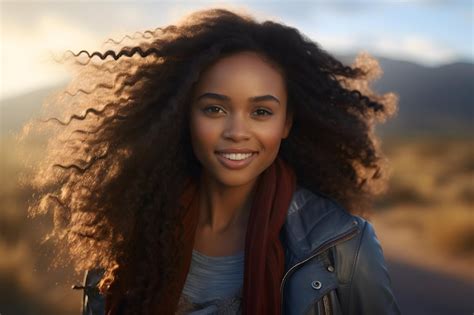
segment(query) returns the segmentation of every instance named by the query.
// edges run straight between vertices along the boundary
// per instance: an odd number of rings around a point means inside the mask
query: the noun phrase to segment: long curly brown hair
[[[374,134],[374,126],[397,111],[397,97],[393,94],[378,95],[370,89],[369,82],[381,74],[378,63],[366,55],[360,55],[353,66],[346,66],[295,28],[273,21],[259,22],[247,14],[233,12],[225,9],[210,9],[193,13],[175,25],[129,36],[134,44],[128,45],[108,39],[117,49],[107,49],[104,53],[83,51],[66,55],[78,71],[68,87],[45,102],[51,118],[40,123],[30,122],[29,126],[48,130],[48,153],[35,168],[35,174],[28,181],[37,191],[29,207],[30,214],[54,214],[54,228],[49,237],[62,245],[78,271],[102,267],[106,272],[99,288],[105,294],[124,268],[132,268],[133,280],[128,285],[127,312],[138,314],[147,310],[155,293],[165,290],[179,258],[182,240],[173,238],[173,229],[182,227],[179,221],[181,214],[177,202],[187,178],[199,176],[200,166],[192,151],[187,116],[191,91],[205,68],[222,56],[245,50],[258,52],[283,70],[288,94],[288,107],[293,113],[293,126],[288,138],[282,142],[279,155],[294,168],[299,185],[328,196],[339,202],[349,212],[360,215],[370,209],[375,196],[386,190],[388,164],[380,149],[379,141]]]

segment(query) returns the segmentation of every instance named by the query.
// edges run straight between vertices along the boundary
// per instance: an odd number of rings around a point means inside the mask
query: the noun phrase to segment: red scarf
[[[249,218],[246,235],[242,308],[243,315],[264,314],[281,315],[281,306],[280,285],[284,271],[285,260],[284,251],[279,238],[279,233],[286,219],[287,213],[296,185],[296,177],[292,168],[285,162],[279,157],[261,174],[258,180]],[[168,284],[169,288],[164,295],[155,299],[152,314],[174,314],[189,270],[194,244],[194,238],[199,216],[199,194],[197,185],[189,180],[179,203],[187,209],[183,218],[184,230],[184,238],[183,259],[181,264],[178,268],[179,272],[176,280]],[[110,315],[117,312],[105,312]]]

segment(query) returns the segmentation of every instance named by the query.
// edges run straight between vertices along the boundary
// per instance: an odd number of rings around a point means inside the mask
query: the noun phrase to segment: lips
[[[244,168],[250,164],[256,157],[258,154],[258,152],[248,150],[243,152],[237,152],[234,150],[230,151],[216,151],[216,155],[220,163],[225,167],[229,169],[236,170]],[[239,153],[243,154],[247,153],[251,153],[253,154],[249,157],[241,160],[232,160],[225,157],[221,154],[218,153]]]

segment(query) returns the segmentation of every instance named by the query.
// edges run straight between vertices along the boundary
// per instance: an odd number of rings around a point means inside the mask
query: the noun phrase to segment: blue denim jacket
[[[285,271],[280,288],[282,299],[282,310],[284,315],[301,315],[358,314],[370,315],[401,314],[391,287],[391,280],[385,264],[383,252],[372,225],[361,217],[349,214],[340,204],[322,193],[315,193],[302,187],[298,186],[291,201],[286,221],[280,233],[280,238],[285,250]],[[93,315],[104,314],[104,300],[95,288],[102,275],[102,270],[91,270],[86,273],[84,285],[83,315]]]

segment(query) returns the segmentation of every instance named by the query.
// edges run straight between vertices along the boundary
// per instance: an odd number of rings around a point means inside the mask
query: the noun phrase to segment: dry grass
[[[0,191],[0,258],[0,307],[1,314],[75,314],[79,312],[83,292],[71,290],[71,285],[80,282],[82,275],[76,275],[70,267],[54,269],[50,267],[54,251],[51,244],[41,244],[42,239],[51,226],[49,218],[41,218],[33,220],[27,218],[27,202],[33,192],[18,186],[18,176],[21,171],[25,171],[23,160],[32,162],[40,157],[43,149],[43,143],[28,143],[29,147],[16,145],[12,138],[2,138],[2,144],[0,170],[2,185]]]
[[[451,255],[461,259],[465,257],[474,257],[474,152],[472,140],[452,140],[443,142],[435,139],[422,139],[409,141],[393,141],[385,144],[385,151],[392,164],[393,170],[389,193],[379,200],[380,210],[384,213],[383,218],[393,225],[413,228],[417,236],[434,249],[445,255]]]
[[[399,228],[410,229],[415,237],[433,250],[443,252],[443,255],[450,255],[459,259],[474,257],[474,216],[472,210],[466,206],[462,206],[450,207],[450,205],[434,207],[415,207],[406,205],[406,207],[400,206],[386,212],[381,216],[385,222],[389,222],[393,229]]]

